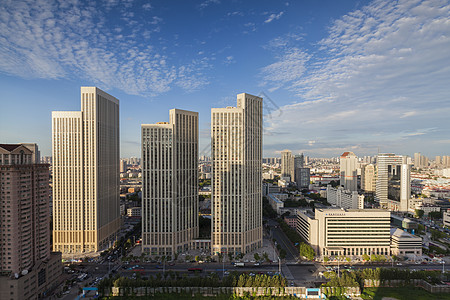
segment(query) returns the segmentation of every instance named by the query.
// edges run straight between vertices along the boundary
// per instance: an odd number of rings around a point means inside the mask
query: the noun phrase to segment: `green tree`
[[[200,261],[200,257],[198,256],[199,255],[195,256],[195,261],[198,263]]]
[[[325,256],[323,260],[324,260],[325,264],[326,263],[329,261],[329,257],[327,256]]]
[[[299,252],[300,256],[305,257],[309,260],[313,260],[315,255],[315,253],[313,249],[310,245],[307,244],[302,242],[300,245],[300,250]]]
[[[255,253],[254,256],[255,261],[260,261],[261,258],[258,253]]]
[[[370,259],[370,257],[366,254],[365,253],[362,255],[362,259],[365,261],[369,261]]]
[[[415,214],[416,218],[422,218],[424,214],[424,211],[423,210],[415,209]]]

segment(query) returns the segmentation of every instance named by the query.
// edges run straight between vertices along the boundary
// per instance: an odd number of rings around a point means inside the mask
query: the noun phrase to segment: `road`
[[[296,261],[298,257],[298,251],[286,235],[281,229],[276,221],[272,220],[268,220],[267,224],[269,225],[271,232],[270,236],[275,239],[280,246],[286,251],[286,260],[289,261]]]

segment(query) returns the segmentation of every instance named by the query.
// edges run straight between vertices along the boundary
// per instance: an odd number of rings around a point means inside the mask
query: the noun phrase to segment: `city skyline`
[[[76,110],[79,86],[96,86],[121,99],[121,152],[123,157],[140,156],[140,124],[152,122],[169,109],[178,108],[199,112],[200,142],[199,149],[206,149],[210,140],[210,108],[233,105],[234,95],[243,91],[265,98],[264,157],[279,156],[283,149],[291,149],[293,154],[302,153],[309,156],[324,157],[336,156],[345,151],[351,151],[360,156],[386,152],[400,153],[411,156],[417,151],[428,157],[448,154],[450,129],[448,93],[450,70],[444,67],[450,58],[450,28],[447,19],[450,9],[448,1],[370,1],[346,2],[320,1],[312,3],[288,2],[230,2],[214,0],[182,3],[173,4],[161,2],[131,1],[107,1],[90,3],[47,1],[34,5],[20,1],[4,1],[0,13],[0,88],[3,108],[0,113],[0,134],[4,143],[31,142],[39,143],[43,157],[51,154],[51,110]],[[22,119],[14,131],[10,130],[16,114],[8,113],[20,111]]]

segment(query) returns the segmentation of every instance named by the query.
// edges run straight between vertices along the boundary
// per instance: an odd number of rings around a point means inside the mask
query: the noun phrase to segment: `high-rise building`
[[[435,156],[435,163],[437,166],[441,165],[441,156]]]
[[[376,165],[370,164],[366,164],[368,165],[363,165],[361,168],[361,189],[365,191],[367,193],[373,193],[375,192],[377,176],[377,170]]]
[[[170,112],[170,121],[153,124],[145,124],[141,125],[142,145],[142,153],[143,189],[142,200],[143,204],[142,217],[142,230],[143,234],[142,251],[153,255],[172,255],[189,249],[191,243],[198,235],[198,173],[197,169],[198,157],[198,113],[173,108]]]
[[[387,208],[391,210],[408,211],[409,207],[409,201],[411,197],[411,191],[410,174],[411,166],[408,162],[408,158],[405,156],[399,156],[389,153],[384,154],[379,154],[377,158],[377,166],[378,174],[377,178],[375,199],[379,202],[382,207]]]
[[[65,111],[52,113],[53,177],[53,250],[65,253],[79,253],[97,251],[112,245],[120,226],[119,187],[119,100],[95,87],[81,87],[81,111]]]
[[[359,195],[357,191],[352,191],[346,190],[340,186],[334,189],[331,185],[327,185],[327,202],[335,206],[346,209],[364,209],[364,195]]]
[[[211,112],[211,132],[212,178],[212,202],[211,206],[212,224],[212,237],[211,241],[213,254],[224,253],[246,253],[262,246],[262,127],[263,123],[262,114],[262,98],[244,93],[237,95],[237,107],[213,108]]]
[[[289,150],[283,150],[281,153],[281,177],[289,177],[289,181],[294,181],[295,176],[294,165],[294,157],[292,156],[292,152]],[[303,167],[303,162],[302,165]]]
[[[0,299],[35,299],[45,291],[58,285],[58,278],[62,273],[61,254],[50,252],[49,203],[49,164],[39,164],[38,146],[34,143],[32,148],[29,144],[0,144],[0,198],[1,202],[0,219]]]
[[[127,164],[126,160],[122,159],[120,161],[120,166],[119,164],[120,169],[120,173],[128,172],[127,171]]]
[[[357,191],[357,182],[358,178],[357,173],[357,168],[358,160],[356,155],[352,152],[344,152],[340,158],[340,185],[344,187],[344,189],[352,191]]]
[[[420,153],[414,153],[414,167],[418,169],[419,168],[429,167],[428,166],[428,158],[423,155],[419,152]]]

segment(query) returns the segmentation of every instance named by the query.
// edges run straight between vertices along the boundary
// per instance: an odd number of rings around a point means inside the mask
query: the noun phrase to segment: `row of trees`
[[[240,274],[237,272],[233,272],[221,280],[216,273],[212,273],[208,276],[202,277],[198,276],[192,277],[187,277],[187,273],[182,275],[180,272],[169,271],[165,274],[158,273],[155,277],[151,276],[147,278],[143,278],[138,274],[136,279],[132,279],[127,277],[121,277],[117,275],[111,278],[104,278],[98,285],[99,291],[103,292],[105,289],[109,289],[112,287],[154,287],[152,288],[159,287],[287,287],[287,280],[283,277],[281,275],[269,276],[265,274],[251,276],[247,274]]]
[[[439,271],[427,271],[423,270],[413,271],[407,269],[389,268],[375,268],[377,269],[364,268],[353,272],[343,271],[339,278],[335,272],[325,272],[324,276],[331,280],[323,286],[345,287],[348,286],[357,286],[364,287],[364,280],[378,280],[382,282],[388,280],[403,280],[407,281],[414,279],[421,279],[433,284],[439,283],[441,274]]]

